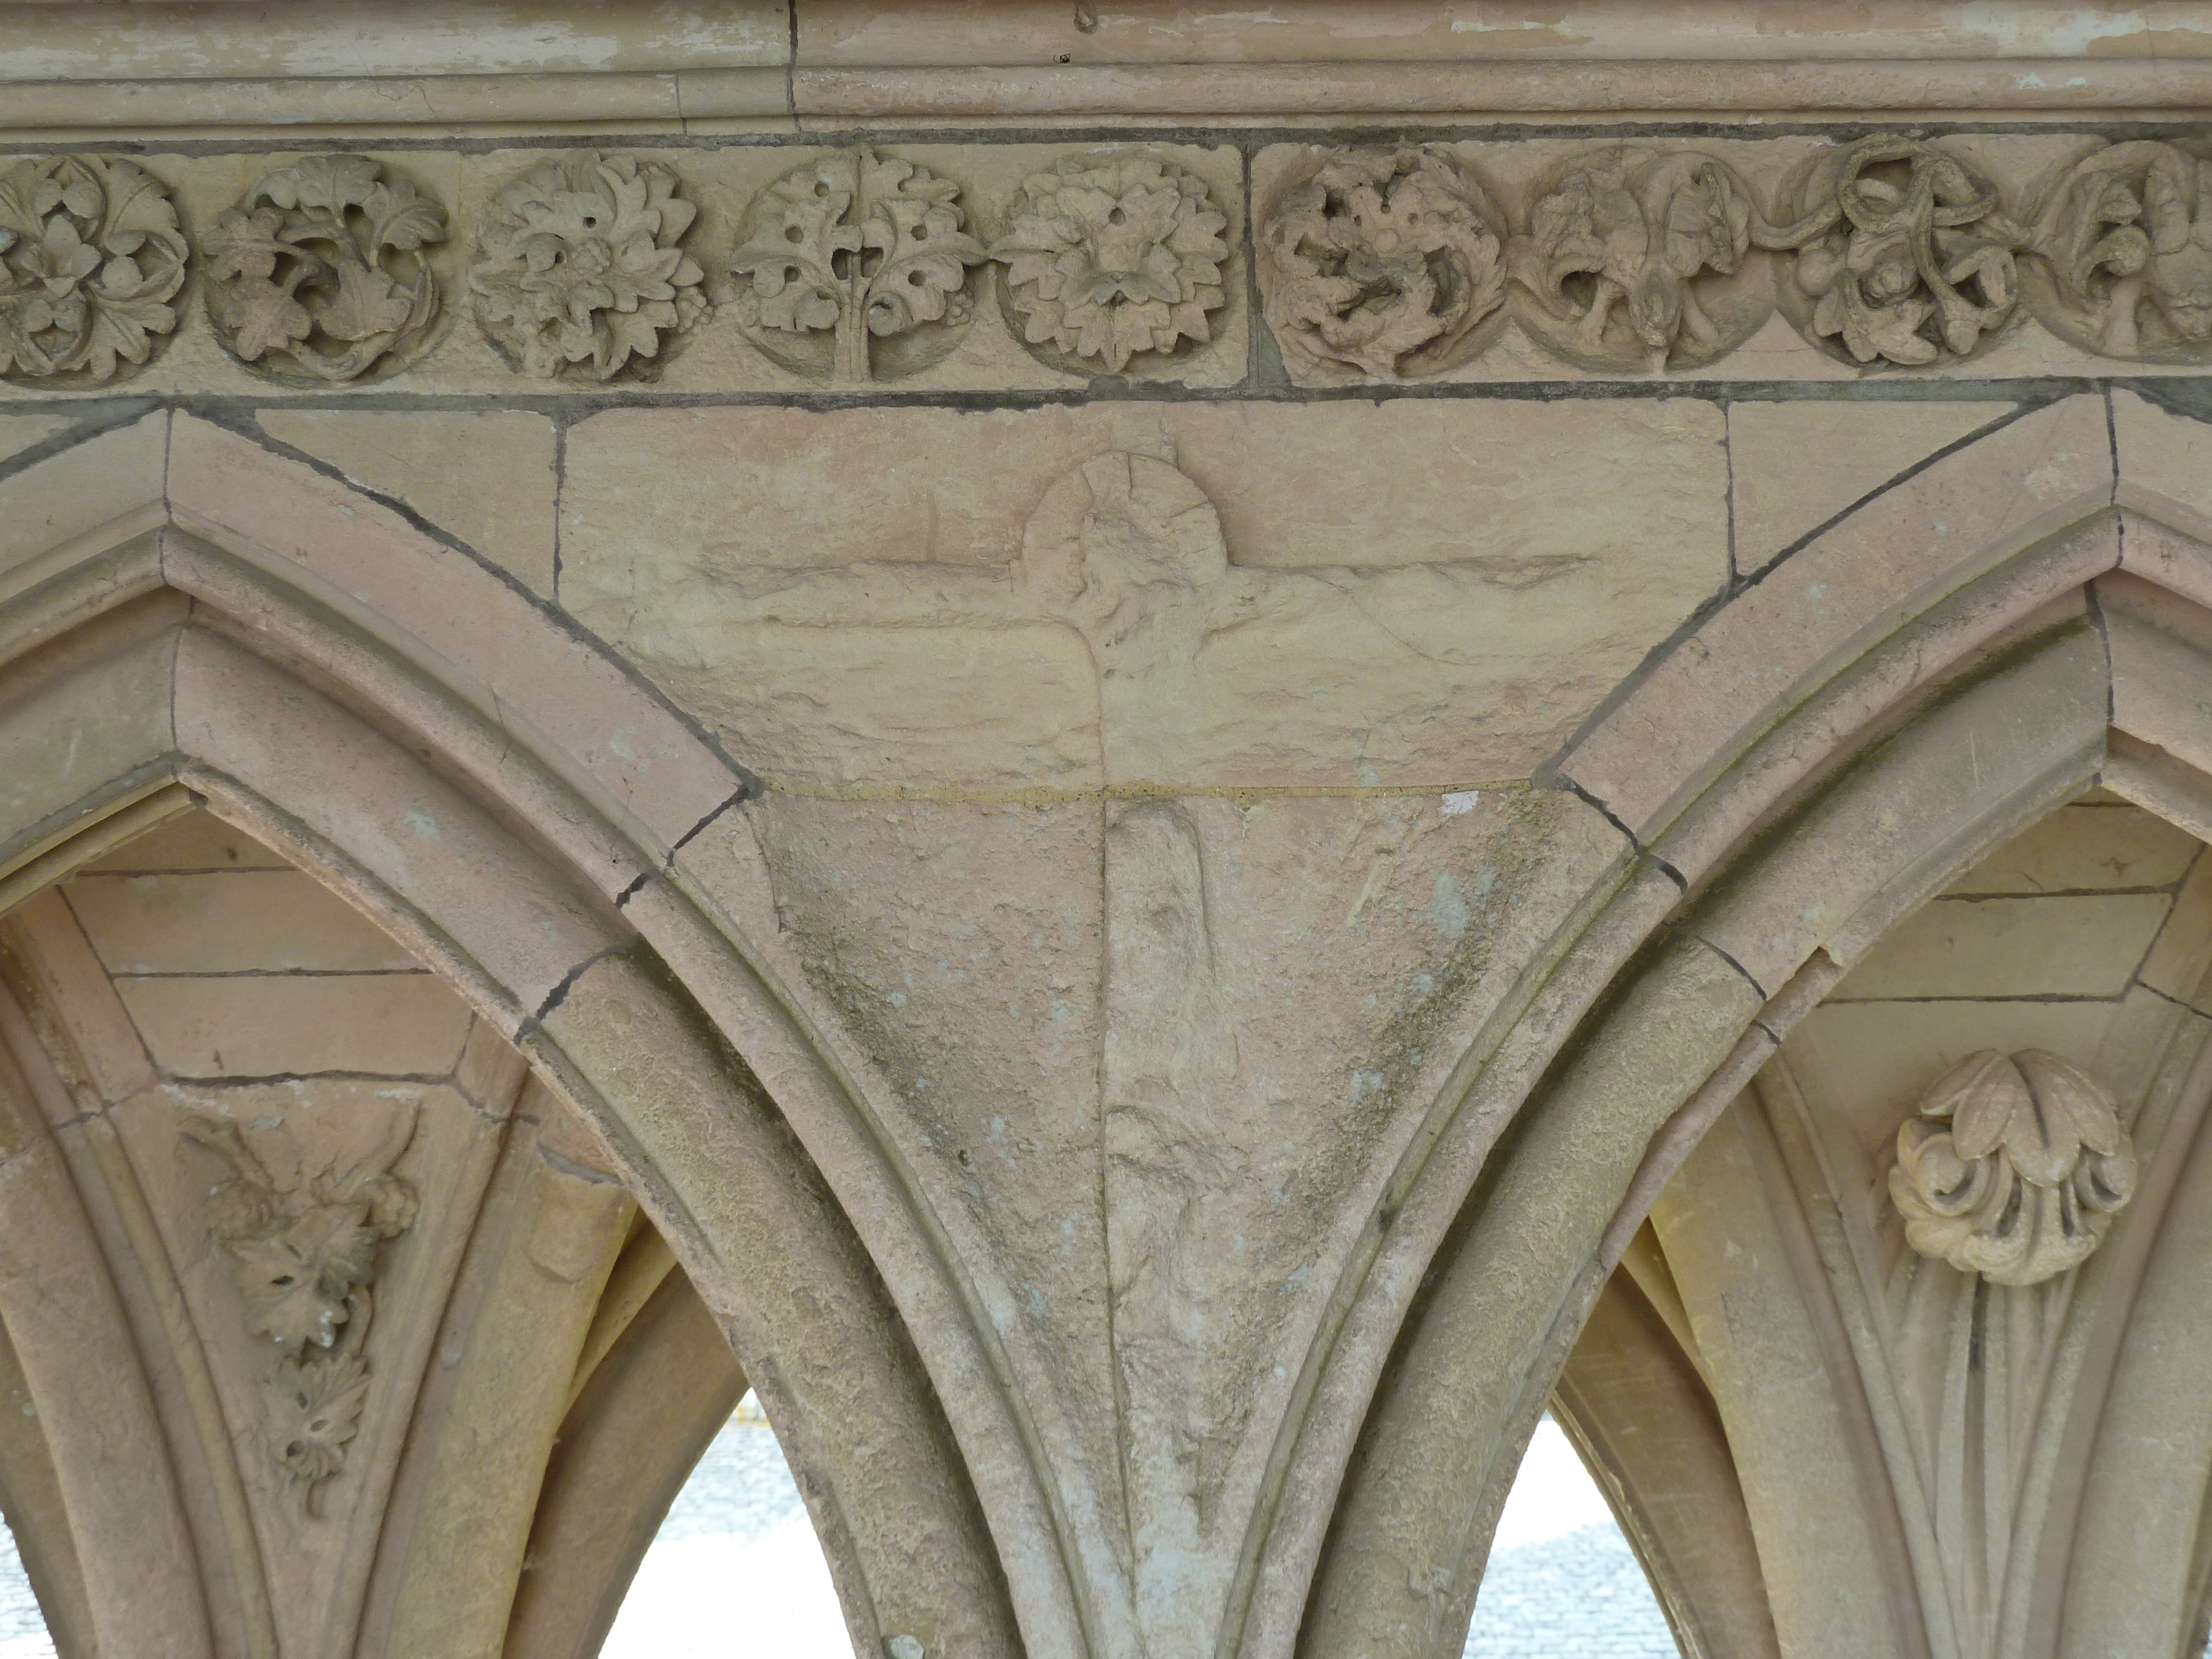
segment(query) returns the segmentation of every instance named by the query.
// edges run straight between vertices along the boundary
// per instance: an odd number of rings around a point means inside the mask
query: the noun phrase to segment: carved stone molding
[[[178,313],[168,304],[185,281],[187,247],[168,188],[131,161],[90,155],[25,158],[0,176],[0,374],[13,379],[106,381],[118,378],[120,363],[143,364],[157,337],[174,330]]]
[[[1771,245],[1798,250],[1784,293],[1786,310],[1803,333],[1845,362],[1917,366],[1972,356],[2014,317],[2019,293],[2014,255],[2027,238],[2004,210],[1996,185],[1964,159],[1932,143],[1876,134],[1820,156],[1782,209],[1788,223],[1773,233]]]
[[[230,1170],[208,1200],[209,1232],[228,1253],[248,1334],[274,1344],[280,1356],[264,1380],[264,1438],[269,1455],[299,1494],[306,1514],[316,1513],[319,1485],[343,1470],[371,1384],[364,1346],[374,1310],[373,1287],[380,1246],[412,1226],[418,1206],[414,1186],[390,1171],[413,1137],[416,1110],[410,1105],[394,1112],[390,1128],[372,1154],[341,1170],[318,1163],[282,1131],[283,1156],[275,1169],[233,1121],[205,1116],[186,1121],[186,1137],[218,1157]]]
[[[339,384],[403,368],[426,343],[441,305],[438,277],[422,251],[447,235],[445,210],[404,174],[370,157],[356,155],[311,155],[264,175],[205,238],[210,317],[224,350],[270,379]]]
[[[1322,378],[1416,378],[1451,366],[1480,350],[1496,330],[1481,325],[1504,317],[1504,252],[1503,222],[1476,179],[1444,149],[1433,147],[1338,150],[1325,157],[1316,172],[1283,194],[1259,238],[1259,270],[1266,317],[1283,347]]]
[[[2008,1057],[1989,1049],[1971,1056],[1939,1079],[1900,1130],[1888,1187],[1914,1250],[1998,1285],[2028,1285],[2052,1278],[2087,1259],[2136,1187],[2137,1163],[2129,1134],[2117,1116],[2111,1092],[2081,1067],[2048,1051],[2029,1048]]]
[[[1201,179],[1156,156],[1137,153],[1117,156],[1076,155],[1025,179],[1006,232],[990,249],[990,257],[1005,264],[1006,301],[1026,343],[1118,374],[1139,355],[1171,353],[1186,342],[1203,344],[1212,337],[1208,315],[1225,304],[1222,269],[1231,252],[1223,234],[1230,223]]]
[[[2154,361],[2197,361],[2212,338],[2212,162],[2172,143],[2142,141],[2100,145],[2042,185],[2033,212],[2027,296],[2038,320],[2065,339],[2102,356]]]
[[[763,350],[795,371],[854,384],[911,372],[944,356],[973,316],[969,271],[989,258],[984,245],[968,231],[957,185],[910,162],[863,149],[826,155],[781,177],[759,194],[748,217],[746,236],[732,258],[732,272],[749,281],[738,302],[739,317]]]
[[[515,369],[535,379],[567,375],[602,381],[638,373],[641,361],[659,358],[665,339],[691,326],[707,313],[701,269],[679,246],[696,212],[669,167],[630,155],[581,151],[548,159],[508,181],[491,198],[479,237],[479,257],[468,273],[478,323],[495,348]]]
[[[1699,368],[1749,339],[1771,312],[1771,289],[1762,261],[1751,256],[1755,230],[1764,231],[1750,186],[1725,161],[1696,150],[1620,145],[1572,161],[1542,186],[1529,211],[1528,230],[1515,249],[1514,276],[1534,301],[1522,311],[1523,326],[1545,346],[1577,365],[1601,369]]]

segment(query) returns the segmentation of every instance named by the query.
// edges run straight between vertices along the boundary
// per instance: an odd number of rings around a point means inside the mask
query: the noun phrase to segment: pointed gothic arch
[[[504,574],[347,482],[209,421],[167,411],[30,451],[0,477],[0,899],[15,904],[188,798],[198,799],[341,892],[440,973],[598,1128],[743,1361],[807,1485],[849,1622],[866,1644],[911,1632],[932,1651],[1079,1650],[1086,1621],[1060,1519],[981,1289],[870,1102],[865,1060],[842,1051],[800,976],[734,893],[768,905],[757,850],[730,835],[749,782],[659,697]]]
[[[2212,830],[2211,528],[2185,471],[2202,429],[2128,392],[2065,397],[1981,433],[1855,506],[1681,636],[1547,769],[1613,817],[1630,842],[1612,876],[1490,1026],[1387,1190],[1339,1294],[1340,1322],[1309,1358],[1305,1413],[1289,1422],[1224,1635],[1247,1652],[1360,1650],[1427,1659],[1458,1650],[1498,1506],[1577,1332],[1636,1225],[1702,1133],[1848,967],[1966,863],[2082,789],[2099,782],[2204,839]]]

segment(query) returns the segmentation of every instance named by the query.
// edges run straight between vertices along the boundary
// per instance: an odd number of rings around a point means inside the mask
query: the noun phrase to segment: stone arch
[[[1432,1656],[1456,1650],[1480,1577],[1479,1559],[1525,1441],[1605,1278],[1669,1174],[1792,1026],[1883,933],[1979,853],[2096,781],[2203,837],[2212,830],[2212,729],[2199,689],[2211,672],[2212,530],[2185,457],[2204,453],[2203,429],[2126,392],[2060,398],[1955,448],[1850,511],[1679,639],[1547,769],[1612,817],[1629,843],[1613,872],[1464,1061],[1426,1133],[1389,1183],[1339,1297],[1340,1323],[1309,1360],[1305,1414],[1291,1421],[1226,1632],[1251,1653],[1289,1649]]]
[[[599,1128],[757,1386],[809,1490],[849,1621],[866,1645],[911,1632],[933,1651],[1080,1650],[1085,1619],[1060,1517],[978,1285],[869,1102],[865,1061],[843,1051],[747,905],[766,906],[764,882],[726,834],[749,781],[653,694],[501,574],[366,492],[210,421],[164,412],[33,450],[0,478],[0,744],[14,757],[0,790],[0,896],[12,904],[63,876],[180,786],[342,893],[438,970]]]

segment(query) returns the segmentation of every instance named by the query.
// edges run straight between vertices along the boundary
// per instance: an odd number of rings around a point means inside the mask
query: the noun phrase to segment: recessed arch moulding
[[[1524,501],[1514,547],[1465,531],[1515,470],[1474,453],[1437,502],[1373,507],[1389,533],[1352,551],[1249,492],[1291,428],[1191,404],[995,413],[613,410],[567,432],[559,588],[540,592],[424,506],[345,478],[328,416],[93,413],[21,453],[0,478],[8,662],[0,704],[9,895],[41,891],[183,787],[373,914],[580,1112],[710,1308],[800,1470],[858,1641],[961,1653],[1448,1653],[1461,1639],[1495,1505],[1591,1298],[1675,1165],[1832,980],[1974,855],[2097,782],[2201,835],[2212,830],[2212,743],[2197,690],[2212,586],[2205,428],[2131,390],[2011,396],[1953,412],[1858,400],[1849,419],[1918,421],[1929,436],[1739,578],[1729,568],[1728,454],[1760,414],[1685,399],[1603,402],[1608,470],[1642,465],[1643,546],[1594,555],[1575,501]],[[905,542],[900,486],[870,485],[830,516],[788,482],[867,447],[941,471],[933,539]],[[1393,452],[1542,424],[1548,405],[1395,404],[1371,416]],[[688,465],[686,448],[739,459],[737,476],[651,496],[620,464],[645,445]]]

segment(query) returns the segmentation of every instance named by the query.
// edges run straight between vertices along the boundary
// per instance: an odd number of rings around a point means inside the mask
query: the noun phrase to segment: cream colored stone
[[[438,979],[420,970],[397,974],[121,979],[117,988],[159,1066],[184,1078],[246,1078],[338,1072],[443,1076],[457,1064],[469,1023],[469,1012]]]
[[[1105,712],[1104,776],[1111,781],[1435,786],[1523,775],[1639,657],[1723,580],[1722,467],[1714,411],[1696,404],[1606,404],[1602,463],[1572,490],[1543,482],[1534,458],[1569,444],[1567,421],[1550,405],[1402,404],[1311,410],[1115,406],[1019,415],[629,412],[598,416],[570,434],[562,600],[720,730],[742,761],[790,787],[1090,786],[1085,659],[1026,606],[1009,572],[1040,477],[1109,448],[1171,453],[1218,507],[1230,562],[1225,586],[1196,577],[1191,605],[1227,605],[1194,659],[1161,659],[1200,689],[1163,697],[1148,717]],[[687,482],[733,453],[754,459],[733,492]],[[1499,711],[1476,728],[1449,717],[1479,696]],[[1066,663],[1046,672],[1008,654],[1049,649]],[[1632,525],[1612,515],[1624,498],[1638,503]]]
[[[110,972],[125,975],[306,971],[339,972],[396,971],[416,966],[408,953],[349,906],[301,872],[238,870],[190,874],[81,876],[66,884],[64,895]]]
[[[2207,482],[2208,468],[2212,468],[2212,430],[2203,422],[2172,412],[2130,391],[2116,389],[2112,394],[2113,427],[2119,465],[2118,501],[2200,541],[2212,540],[2212,484]]]
[[[1776,402],[1732,401],[1727,407],[1735,566],[1746,576],[1763,569],[1787,548],[1863,500],[1892,485],[1905,471],[2014,411],[2016,404],[1933,401],[1864,402],[1794,400]]]
[[[158,522],[169,417],[160,412],[100,434],[0,479],[0,568],[10,568],[79,538],[121,540]]]
[[[2162,819],[2123,802],[2065,806],[1979,860],[1946,888],[1947,894],[1960,896],[2068,892],[2171,887],[2186,873],[2202,849],[2196,839]]]
[[[1978,996],[2115,996],[2125,987],[2165,917],[2172,900],[2163,893],[1936,900],[1903,923],[1850,972],[1831,996],[1836,1001]]]
[[[82,873],[149,874],[245,869],[278,870],[291,868],[283,858],[248,836],[201,809],[174,816],[81,868]]]
[[[0,416],[0,461],[3,461],[50,439],[76,424],[76,417],[64,413],[49,414],[12,414]]]
[[[556,434],[549,418],[518,411],[462,413],[271,409],[259,411],[258,422],[271,436],[333,465],[360,487],[396,498],[543,596],[551,597],[554,575]]]

